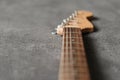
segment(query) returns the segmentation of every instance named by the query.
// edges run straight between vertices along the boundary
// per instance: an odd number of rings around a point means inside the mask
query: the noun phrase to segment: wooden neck
[[[84,47],[82,37],[81,30],[78,28],[64,28],[63,32],[63,36],[62,51],[60,63],[59,74],[59,80],[90,80],[90,77],[87,63],[86,56],[84,49]]]

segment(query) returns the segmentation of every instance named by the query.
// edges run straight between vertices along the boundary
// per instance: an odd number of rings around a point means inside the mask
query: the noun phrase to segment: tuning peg
[[[70,21],[73,17],[71,16],[69,16]]]
[[[59,25],[58,24],[57,28],[61,28],[63,26]]]
[[[76,17],[78,13],[78,12],[79,11],[75,11],[74,13]]]
[[[74,12],[72,15],[72,18],[76,17],[75,16]]]
[[[66,25],[67,21],[65,18],[63,21]]]
[[[70,21],[70,18],[65,19],[68,21]]]
[[[66,24],[62,22],[61,25],[62,27]]]
[[[56,32],[51,32],[52,35],[56,35],[58,33]]]

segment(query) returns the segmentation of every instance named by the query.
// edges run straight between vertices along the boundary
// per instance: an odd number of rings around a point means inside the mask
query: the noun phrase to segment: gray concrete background
[[[90,69],[92,80],[120,80],[120,0],[0,0],[0,80],[57,80],[58,71],[60,55],[61,45],[61,37],[57,36],[51,35],[51,31],[59,24],[61,23],[62,19],[63,19],[69,16],[75,9],[86,10],[92,11],[96,17],[96,20],[92,21],[94,24],[96,28],[95,32],[89,34],[85,34],[84,37],[84,41]]]

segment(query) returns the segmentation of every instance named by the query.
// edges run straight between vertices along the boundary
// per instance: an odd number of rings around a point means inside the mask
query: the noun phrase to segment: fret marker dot
[[[72,39],[72,43],[73,42],[76,40]]]

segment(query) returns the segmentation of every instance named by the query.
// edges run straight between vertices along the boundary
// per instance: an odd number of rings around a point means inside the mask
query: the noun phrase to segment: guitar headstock
[[[59,25],[58,26],[56,29],[57,30],[57,34],[62,35],[63,33],[63,28],[66,27],[71,27],[80,28],[82,32],[92,32],[93,31],[93,27],[92,23],[88,20],[88,18],[93,16],[93,13],[92,13],[88,11],[75,11],[73,14],[66,19],[64,19],[62,23]]]

